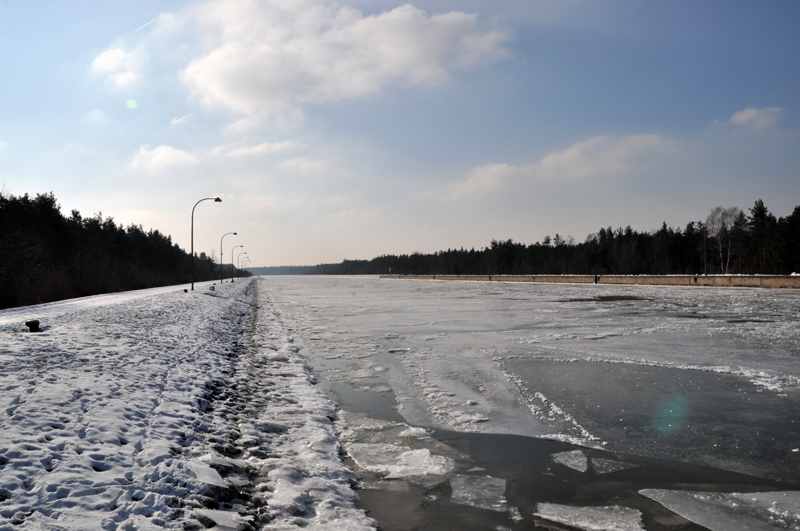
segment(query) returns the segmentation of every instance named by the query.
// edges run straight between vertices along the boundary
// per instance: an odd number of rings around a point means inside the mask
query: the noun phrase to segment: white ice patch
[[[617,461],[601,458],[592,458],[591,461],[593,470],[598,474],[605,474],[633,468],[639,468],[639,465]]]
[[[784,387],[787,383],[787,377],[778,374],[774,371],[758,371],[749,369],[742,367],[740,372],[751,381],[755,385],[762,389],[764,389],[781,394],[785,393]]]
[[[800,529],[800,491],[748,493],[734,493],[698,492],[658,489],[644,489],[639,493],[656,501],[677,514],[712,531],[728,531],[734,529],[738,531],[757,531],[775,529]]]
[[[455,465],[454,460],[443,456],[434,455],[427,449],[421,449],[413,450],[407,447],[387,444],[353,443],[346,446],[348,453],[360,468],[373,473],[384,474],[387,479],[431,475],[445,475],[452,471]]]
[[[546,503],[539,503],[535,516],[586,531],[640,531],[644,529],[642,524],[640,511],[631,508],[615,506],[607,507],[578,507]]]
[[[585,453],[580,450],[576,450],[572,451],[564,452],[553,454],[551,455],[553,461],[578,471],[585,473],[588,469],[589,466],[588,459]]]
[[[198,458],[199,461],[212,466],[218,466],[231,468],[233,467],[243,469],[247,468],[248,464],[246,461],[230,458],[214,453],[210,453]]]
[[[429,438],[428,432],[425,428],[417,427],[413,427],[409,426],[409,427],[399,433],[399,437],[411,438],[420,439],[424,439]]]
[[[488,476],[454,475],[450,479],[452,490],[450,502],[504,513],[508,509],[505,497],[506,481],[505,479]]]
[[[242,516],[236,512],[205,509],[194,509],[200,514],[213,521],[217,524],[217,529],[222,528],[232,529],[235,530],[242,529],[244,525],[253,520],[253,516]]]
[[[194,460],[188,463],[189,468],[198,480],[204,483],[221,487],[227,488],[228,486],[220,475],[216,470],[205,464]]]

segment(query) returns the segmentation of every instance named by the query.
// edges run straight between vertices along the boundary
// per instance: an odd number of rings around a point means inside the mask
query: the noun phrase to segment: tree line
[[[346,260],[337,264],[322,264],[314,266],[292,266],[248,269],[255,274],[405,274],[430,275],[437,274],[460,275],[516,274],[663,275],[678,274],[783,274],[800,273],[800,206],[796,207],[790,216],[777,218],[759,199],[747,213],[736,207],[715,207],[704,221],[690,221],[683,229],[670,227],[664,222],[659,230],[641,233],[628,226],[624,228],[602,228],[580,243],[558,234],[529,245],[508,240],[492,240],[489,246],[481,249],[450,249],[431,254],[385,255],[368,260]]]
[[[99,213],[91,217],[84,217],[76,210],[65,216],[52,193],[17,197],[0,192],[0,309],[42,303],[83,296],[185,283],[191,281],[191,255],[172,242],[171,237],[156,230],[145,231],[141,225],[122,226]],[[194,259],[195,281],[219,279],[219,270],[213,258],[201,252]]]

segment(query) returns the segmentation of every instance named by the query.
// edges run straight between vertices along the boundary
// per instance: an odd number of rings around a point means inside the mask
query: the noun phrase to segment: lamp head
[[[222,202],[221,198],[217,197],[214,200],[214,202]]]

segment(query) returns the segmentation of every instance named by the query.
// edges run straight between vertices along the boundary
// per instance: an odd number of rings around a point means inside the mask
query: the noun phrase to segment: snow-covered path
[[[123,293],[0,312],[0,529],[69,529],[73,530],[202,529],[215,523],[218,529],[373,528],[375,523],[355,508],[348,469],[340,462],[333,425],[334,405],[313,384],[313,378],[257,279],[189,292],[177,288]],[[28,333],[22,325],[27,318],[40,318],[44,332]]]

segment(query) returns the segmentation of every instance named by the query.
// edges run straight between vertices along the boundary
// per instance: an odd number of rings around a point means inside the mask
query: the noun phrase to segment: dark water
[[[701,453],[690,434],[696,430],[713,430],[720,445],[740,444],[743,452],[754,451],[740,434],[746,429],[748,408],[738,408],[742,413],[738,420],[725,415],[715,416],[712,411],[695,410],[686,403],[713,403],[715,393],[729,391],[730,379],[714,373],[678,374],[687,372],[660,368],[579,362],[569,363],[526,362],[532,378],[547,382],[548,392],[570,412],[598,419],[590,428],[602,434],[602,427],[612,425],[607,416],[624,415],[630,450],[640,450],[639,454],[583,448],[561,442],[530,437],[435,430],[431,436],[466,457],[456,461],[455,474],[472,474],[507,479],[505,495],[509,507],[517,507],[523,520],[512,520],[511,515],[450,502],[451,488],[445,477],[427,486],[401,481],[405,489],[359,490],[360,505],[379,525],[385,531],[428,530],[474,531],[489,529],[571,529],[533,516],[539,502],[579,506],[623,506],[641,510],[643,526],[652,531],[698,531],[704,529],[637,493],[642,489],[651,488],[725,492],[747,492],[799,489],[797,484],[669,459],[648,458],[641,453],[671,452],[682,446],[696,462]],[[352,383],[336,381],[323,383],[332,398],[338,401],[342,410],[362,413],[376,419],[403,421],[396,411],[393,394],[362,391]],[[636,467],[604,474],[593,471],[580,472],[554,462],[551,454],[581,449],[588,457],[621,462]],[[778,445],[798,440],[796,432],[774,433]],[[756,402],[767,399],[747,382],[738,382]],[[774,469],[794,473],[798,467],[793,463],[775,463]],[[362,479],[367,486],[381,478],[367,472]],[[600,394],[606,411],[600,415],[594,410]],[[764,461],[768,462],[776,448],[762,448]],[[654,386],[664,390],[661,398],[652,394]],[[700,433],[696,438],[707,445],[708,434]],[[670,396],[687,397],[670,405]],[[711,457],[716,453],[713,446],[707,450]],[[743,422],[739,429],[728,423]],[[598,377],[597,370],[602,369],[603,377]],[[671,431],[670,421],[678,427]],[[794,452],[787,459],[796,459]]]

